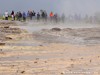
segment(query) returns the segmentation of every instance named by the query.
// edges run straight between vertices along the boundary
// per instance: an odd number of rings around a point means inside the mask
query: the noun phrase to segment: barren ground
[[[71,27],[67,27],[70,25],[64,26],[62,24],[62,26],[58,24],[58,27],[56,23],[56,25],[52,25],[41,23],[41,25],[36,23],[35,24],[31,23],[27,23],[13,22],[0,21],[0,75],[100,75],[100,29],[98,25],[94,26],[92,25],[94,24],[90,24],[83,27],[79,25],[81,27],[77,27],[77,25],[76,24],[76,28]],[[57,30],[55,29],[56,27],[57,29]],[[59,29],[60,27],[60,31]]]

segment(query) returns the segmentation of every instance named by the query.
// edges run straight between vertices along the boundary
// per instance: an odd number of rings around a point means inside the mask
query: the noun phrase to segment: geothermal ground
[[[50,23],[36,22],[18,22],[4,21],[0,21],[0,75],[100,75],[100,25],[98,24],[74,23],[67,23],[63,24],[59,23],[57,24],[53,23],[49,24]]]

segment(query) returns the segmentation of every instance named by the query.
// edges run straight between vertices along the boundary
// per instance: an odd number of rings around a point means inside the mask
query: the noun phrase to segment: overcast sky
[[[84,14],[92,14],[96,12],[99,12],[100,10],[100,0],[0,0],[0,12],[3,12],[7,10],[9,11],[13,10],[17,11],[21,10],[19,11],[25,11],[31,9],[37,11],[41,10],[39,9],[44,9],[48,11],[48,12],[52,11],[61,13],[65,12],[67,14],[79,13]]]

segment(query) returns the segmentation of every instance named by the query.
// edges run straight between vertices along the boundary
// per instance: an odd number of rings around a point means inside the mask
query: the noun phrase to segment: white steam
[[[91,15],[95,13],[95,12],[99,12],[100,10],[99,6],[100,8],[99,2],[100,4],[100,0],[61,0],[61,5],[59,9],[59,12],[60,10],[62,14],[63,12],[67,14],[77,14],[75,13],[79,14],[83,14],[82,15],[86,14]]]

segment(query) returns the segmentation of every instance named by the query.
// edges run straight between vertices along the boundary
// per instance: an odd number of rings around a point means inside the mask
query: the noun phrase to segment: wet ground
[[[100,28],[99,28],[100,26],[97,24],[91,24],[79,23],[81,24],[75,23],[64,23],[66,24],[60,23],[57,24],[53,23],[47,23],[39,22],[41,23],[35,22],[21,22],[23,23],[17,22],[20,25],[15,26],[11,26],[14,27],[19,28],[27,31],[27,33],[25,32],[17,38],[21,39],[19,40],[21,41],[10,42],[12,41],[6,43],[6,45],[19,46],[37,46],[42,44],[44,45],[50,43],[67,43],[81,45],[79,44],[85,45],[89,45],[89,44],[91,45],[100,44],[100,36],[99,31],[100,33]],[[52,31],[52,28],[59,28],[62,30],[60,31]]]

